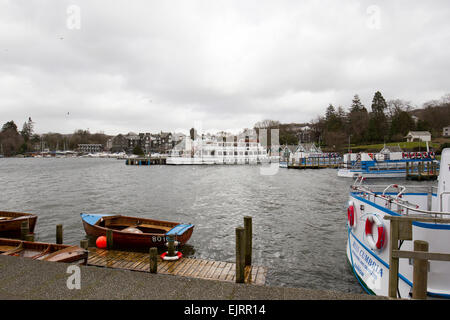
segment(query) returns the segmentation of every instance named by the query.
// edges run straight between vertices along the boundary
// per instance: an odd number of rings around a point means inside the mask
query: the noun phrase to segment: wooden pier
[[[425,161],[416,163],[410,162],[406,162],[406,180],[415,180],[419,181],[426,180],[436,180],[439,174],[439,168],[438,163],[429,161]]]
[[[166,163],[166,157],[156,157],[154,158],[130,158],[125,160],[125,164],[128,165],[142,165],[146,166],[151,165],[165,165]]]
[[[335,158],[311,158],[307,159],[300,159],[297,163],[294,158],[287,166],[288,169],[316,169],[333,168],[337,168],[342,164],[341,159]]]
[[[236,282],[236,265],[235,263],[182,257],[180,260],[172,261],[165,261],[158,257],[157,272],[163,274],[169,274],[179,276],[231,282]],[[150,259],[148,253],[98,249],[99,248],[89,248],[88,265],[108,268],[132,270],[133,271],[150,272]],[[245,266],[245,283],[260,285],[264,285],[267,273],[267,268],[260,266]]]

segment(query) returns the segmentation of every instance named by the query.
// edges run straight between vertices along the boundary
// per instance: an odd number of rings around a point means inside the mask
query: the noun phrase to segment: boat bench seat
[[[166,235],[170,236],[171,235],[177,236],[181,235],[192,227],[194,226],[191,224],[179,224],[166,233]]]

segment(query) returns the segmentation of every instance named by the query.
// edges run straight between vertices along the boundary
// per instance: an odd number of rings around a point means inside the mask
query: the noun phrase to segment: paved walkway
[[[353,300],[384,299],[363,294],[349,294],[323,290],[315,290],[294,288],[261,286],[181,277],[171,275],[155,274],[90,266],[81,266],[81,289],[68,289],[67,280],[72,274],[67,273],[68,264],[40,261],[8,256],[0,256],[0,300],[9,299],[129,299],[225,300],[235,299],[240,300],[254,299],[267,300],[315,300],[324,299]]]

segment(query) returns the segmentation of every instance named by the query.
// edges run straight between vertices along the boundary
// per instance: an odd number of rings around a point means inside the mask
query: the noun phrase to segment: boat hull
[[[87,235],[95,239],[96,239],[100,236],[106,236],[107,230],[112,230],[113,242],[114,247],[132,248],[165,247],[168,237],[165,232],[157,233],[136,233],[126,232],[96,225],[90,224],[83,219],[82,220],[84,229]],[[176,236],[175,240],[179,242],[179,245],[184,245],[190,238],[193,232],[194,225],[192,226],[181,235]],[[177,223],[167,222],[175,226],[178,225]],[[144,221],[146,220],[132,217],[134,219]]]
[[[72,246],[68,245],[25,241],[13,239],[0,238],[0,254],[19,257],[30,258],[34,260],[41,260],[54,262],[75,263],[85,265],[87,264],[88,256],[88,252],[85,250],[77,246]]]
[[[5,217],[9,220],[0,220],[0,237],[9,238],[21,238],[21,226],[22,222],[28,220],[29,222],[29,232],[34,233],[35,226],[37,221],[37,216],[32,214],[26,213],[12,212],[0,211],[0,217]]]
[[[349,200],[354,203],[356,220],[354,228],[347,225],[348,233],[346,252],[347,258],[358,281],[367,293],[383,296],[388,296],[389,278],[389,242],[390,226],[389,221],[382,218],[386,215],[399,215],[396,208],[389,209],[389,204],[385,200],[377,198],[375,203],[372,198],[358,193],[351,192]],[[444,245],[450,243],[450,225],[446,224],[413,223],[413,237],[413,241],[405,241],[401,245],[401,250],[413,251],[412,245],[414,240],[425,240],[429,242],[430,248],[438,248],[440,253],[450,253],[450,249]],[[427,295],[442,298],[450,298],[450,274],[447,262],[435,261],[430,261],[430,270],[428,274],[428,284]],[[377,215],[383,222],[386,233],[386,240],[382,249],[373,250],[364,235],[366,219],[370,215]],[[413,265],[409,259],[399,259],[399,270],[398,293],[400,298],[409,298],[412,291],[413,273]],[[427,203],[427,195],[419,194],[405,194],[404,197],[409,197],[420,203]]]

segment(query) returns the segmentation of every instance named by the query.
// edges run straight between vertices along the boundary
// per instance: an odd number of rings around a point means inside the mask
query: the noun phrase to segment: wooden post
[[[26,235],[29,233],[29,221],[28,219],[26,220],[21,222],[21,240],[25,240]]]
[[[107,243],[107,249],[109,250],[113,249],[113,231],[111,229],[107,229],[106,233]]]
[[[158,251],[156,247],[151,247],[149,252],[150,260],[150,266],[149,266],[151,274],[152,273],[157,273],[157,261]]]
[[[245,252],[244,243],[244,232],[245,232],[244,228],[240,227],[239,227],[237,228],[236,229],[236,283],[244,283],[245,272],[244,259],[244,250]]]
[[[405,164],[406,178],[408,178],[409,174],[409,162],[406,162]]]
[[[34,234],[28,233],[27,235],[26,233],[24,240],[27,241],[34,242]]]
[[[169,236],[167,237],[168,239],[168,251],[167,255],[171,257],[175,256],[175,251],[174,240],[173,236]]]
[[[393,250],[398,250],[398,220],[390,220],[390,236],[389,247],[390,245],[389,252],[390,253],[389,260],[389,279],[388,296],[391,298],[397,298],[398,282],[399,258],[393,258]]]
[[[57,226],[56,224],[56,243],[58,244],[62,244],[63,242],[63,226],[62,224],[58,224]]]
[[[413,294],[412,299],[427,299],[427,284],[428,264],[428,260],[422,259],[414,258],[413,273]],[[428,242],[420,240],[414,240],[414,251],[419,251],[428,252],[429,247]]]
[[[245,262],[245,266],[251,266],[252,262],[252,217],[248,216],[244,216],[244,225],[245,249],[245,253],[244,258]]]
[[[88,249],[88,240],[84,239],[80,241],[80,247],[86,250]]]

